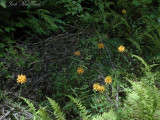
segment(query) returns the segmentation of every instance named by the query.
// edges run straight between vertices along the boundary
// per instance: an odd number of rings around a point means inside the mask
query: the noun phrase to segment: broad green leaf
[[[6,1],[5,0],[1,0],[0,3],[0,5],[4,8],[6,8]]]

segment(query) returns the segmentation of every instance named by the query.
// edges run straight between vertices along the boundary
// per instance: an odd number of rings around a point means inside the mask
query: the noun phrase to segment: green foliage
[[[1,0],[0,2],[0,6],[3,6],[1,7],[6,8],[6,0]]]
[[[96,113],[100,113],[101,114],[105,112],[114,107],[113,103],[110,101],[108,99],[105,94],[100,95],[102,94],[99,95],[95,94],[93,98],[92,96],[92,104],[90,105],[91,107],[92,112]],[[107,94],[109,95],[111,93],[108,92]]]
[[[81,104],[80,100],[79,100],[75,98],[73,98],[73,97],[68,95],[68,96],[73,102],[73,104],[74,102],[80,111],[80,115],[81,115],[83,120],[88,120],[90,118],[91,114],[89,116],[88,114],[88,110],[87,112],[86,107]]]
[[[0,76],[5,79],[13,79],[13,77],[11,76],[13,73],[13,72],[17,74],[16,72],[18,72],[18,69],[26,69],[30,68],[33,63],[36,62],[40,61],[39,57],[38,59],[38,54],[36,53],[32,54],[30,53],[26,53],[25,49],[23,47],[10,45],[9,46],[8,48],[5,46],[8,46],[2,43],[1,46],[2,44],[2,52],[0,56],[1,61],[0,64],[1,75]],[[7,39],[9,43],[10,42],[11,42],[10,44],[13,42],[9,40],[11,39]],[[1,84],[4,84],[4,80],[2,80]],[[35,68],[38,70],[38,67]],[[34,64],[33,66],[35,66]],[[41,69],[40,67],[39,69]]]
[[[29,27],[33,32],[35,32],[40,35],[49,35],[51,31],[52,32],[58,30],[56,29],[60,29],[64,30],[64,28],[60,25],[57,24],[65,24],[65,22],[64,22],[58,18],[57,17],[53,17],[50,12],[51,11],[49,11],[45,9],[38,9],[34,12],[29,11],[31,10],[23,10],[19,12],[22,13],[23,13],[27,15],[28,17],[24,19],[19,17],[17,19],[20,21],[18,22],[14,22],[13,20],[12,24],[14,24],[11,26],[17,27],[21,27],[21,28],[25,27]],[[37,17],[38,15],[38,19]]]
[[[151,85],[155,84],[155,80],[157,79],[155,79],[157,75],[157,73],[153,73],[151,70],[152,68],[158,66],[158,64],[149,65],[143,60],[144,59],[136,55],[131,55],[134,57],[141,61],[141,62],[144,66],[145,67],[141,67],[142,71],[145,73],[144,77],[141,78],[142,82],[146,83],[150,85]]]
[[[159,116],[157,116],[157,113],[159,113],[160,99],[160,93],[156,87],[154,86],[150,86],[145,84],[141,82],[131,82],[131,83],[133,86],[133,90],[127,92],[127,98],[125,102],[125,106],[127,111],[126,116],[127,114],[130,118],[131,119],[138,119],[143,120],[150,119],[155,120],[159,119]]]
[[[49,101],[51,105],[54,110],[54,114],[57,120],[65,120],[65,116],[63,112],[62,112],[60,107],[55,101],[50,98],[47,97],[47,98]]]
[[[51,120],[51,119],[47,111],[46,112],[46,108],[40,107],[38,111],[37,112],[37,113],[39,117],[36,118],[36,120],[40,120],[38,119],[45,120]]]
[[[52,98],[46,97],[54,111],[54,119],[74,119],[76,120],[80,118],[86,120],[95,119],[99,120],[134,119],[158,119],[160,114],[159,105],[159,91],[153,85],[159,86],[160,79],[158,77],[159,73],[160,53],[159,55],[160,47],[160,1],[152,0],[119,0],[115,1],[111,0],[92,0],[88,1],[82,0],[63,0],[59,1],[53,0],[44,0],[41,5],[37,7],[30,5],[40,0],[33,1],[26,7],[6,7],[8,0],[0,0],[0,12],[1,16],[0,21],[0,40],[0,72],[1,82],[0,86],[3,90],[13,88],[15,80],[15,76],[21,72],[25,72],[29,75],[29,79],[35,79],[31,76],[37,76],[35,82],[36,86],[30,88],[36,90],[39,98],[43,98],[44,93]],[[37,110],[29,100],[22,98],[28,105],[35,120],[51,120],[47,107],[41,107]],[[97,93],[92,91],[92,85],[97,82],[105,86],[105,93]],[[37,53],[30,53],[27,48],[31,46],[18,47],[25,43],[30,43],[38,47],[43,47],[38,49]],[[141,81],[133,83],[133,89],[124,91],[124,88],[132,86],[124,78],[125,75],[129,81]],[[108,75],[112,75],[112,83],[106,85],[104,79]],[[121,53],[116,49],[121,45],[125,45],[125,52]],[[84,74],[77,74],[77,67],[84,67]],[[98,49],[98,43],[104,43],[104,49]],[[73,53],[77,50],[81,52],[81,56],[75,56]],[[43,86],[50,92],[46,93],[38,87]],[[52,43],[54,43],[52,49],[48,50]],[[40,101],[42,105],[46,105],[44,101]],[[127,99],[125,102],[125,93],[127,93]],[[71,101],[65,97],[67,94]],[[61,111],[60,105],[65,107],[61,108],[64,112]],[[45,70],[42,69],[45,64]],[[118,109],[121,113],[117,113]],[[39,80],[40,77],[45,77],[43,78]],[[56,50],[54,54],[51,53]],[[20,88],[17,87],[15,91]],[[42,52],[44,49],[45,53]]]
[[[152,3],[152,0],[133,0],[132,3],[132,4],[136,6],[140,6],[150,4]]]
[[[28,111],[31,111],[35,116],[37,114],[36,109],[33,104],[32,102],[31,104],[31,101],[23,97],[19,97],[24,100],[30,108],[30,110]]]
[[[116,113],[111,110],[109,112],[105,112],[101,115],[97,114],[92,116],[92,115],[87,113],[89,112],[87,111],[85,106],[83,106],[79,100],[75,98],[71,97],[73,96],[68,96],[71,100],[72,101],[74,102],[80,111],[80,116],[81,116],[83,120],[100,120],[98,119],[105,120],[116,120],[117,116],[116,118]],[[34,117],[34,120],[39,120],[37,119],[45,120],[49,120],[51,119],[46,111],[46,109],[42,107],[41,106],[37,112],[36,109],[32,103],[28,100],[25,98],[21,97],[21,99],[22,99],[27,103],[30,108],[30,112],[32,112]],[[48,100],[52,107],[54,111],[54,113],[56,120],[65,120],[65,116],[63,112],[61,110],[59,105],[52,99],[47,97]]]
[[[72,15],[78,15],[78,12],[79,14],[82,10],[83,12],[83,9],[81,5],[81,2],[84,0],[63,0],[59,1],[56,3],[64,5],[65,8],[67,8],[67,12],[64,14],[69,15],[71,14]]]
[[[102,115],[95,115],[95,117],[91,120],[117,120],[117,116],[116,113],[111,110],[110,111],[106,113],[105,111]]]
[[[19,97],[24,100],[30,108],[30,110],[29,110],[33,115],[33,120],[51,120],[51,119],[47,112],[45,108],[41,107],[40,106],[39,110],[35,110],[37,109],[35,108],[33,103],[31,103],[31,101],[23,97]]]
[[[3,98],[3,94],[1,88],[0,91],[0,102]]]

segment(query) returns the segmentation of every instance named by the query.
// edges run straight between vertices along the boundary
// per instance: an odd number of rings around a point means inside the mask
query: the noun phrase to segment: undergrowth
[[[34,0],[26,1],[27,6],[22,6],[21,1],[17,0],[13,1],[5,0],[0,0],[0,7],[0,81],[0,111],[2,115],[0,118],[22,119],[27,119],[42,120],[49,120],[53,119],[62,120],[123,120],[132,120],[136,119],[141,120],[160,120],[160,95],[159,91],[160,75],[160,53],[159,55],[160,47],[160,0],[118,0],[114,1],[110,0],[92,0],[88,1],[82,0],[63,0],[59,1],[53,0]],[[10,110],[12,114],[6,116],[4,108]],[[12,99],[12,103],[7,101]]]

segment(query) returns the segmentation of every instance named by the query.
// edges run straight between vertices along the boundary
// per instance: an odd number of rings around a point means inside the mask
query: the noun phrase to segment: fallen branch
[[[14,109],[15,108],[11,108],[11,111],[9,111],[4,115],[1,117],[0,116],[0,120],[2,120],[11,114],[11,113]]]

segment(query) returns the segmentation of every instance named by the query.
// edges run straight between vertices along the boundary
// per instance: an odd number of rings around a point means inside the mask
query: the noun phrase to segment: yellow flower
[[[18,74],[17,83],[21,83],[21,84],[26,82],[26,76],[22,74],[20,75],[19,76]]]
[[[75,50],[74,55],[80,56],[80,52],[78,51],[76,51]]]
[[[106,84],[108,84],[112,83],[112,80],[111,76],[106,76],[105,80]]]
[[[104,48],[104,44],[103,43],[99,43],[98,46],[99,49],[103,49]]]
[[[84,73],[84,69],[82,67],[78,67],[77,72],[79,74],[83,74]]]
[[[126,12],[126,9],[122,9],[122,13],[125,14],[126,14],[127,10]]]
[[[93,90],[98,91],[101,93],[103,93],[105,91],[105,87],[100,85],[99,83],[94,83],[93,86]]]
[[[94,83],[93,88],[93,90],[98,91],[100,88],[101,87],[99,83]]]
[[[93,88],[93,90],[98,91],[101,93],[103,93],[105,90],[105,86],[102,86],[98,83],[94,83]]]
[[[118,51],[120,52],[124,52],[125,51],[125,47],[121,45],[120,47],[119,45]]]
[[[103,93],[105,90],[105,86],[101,86],[99,90],[100,93]]]

